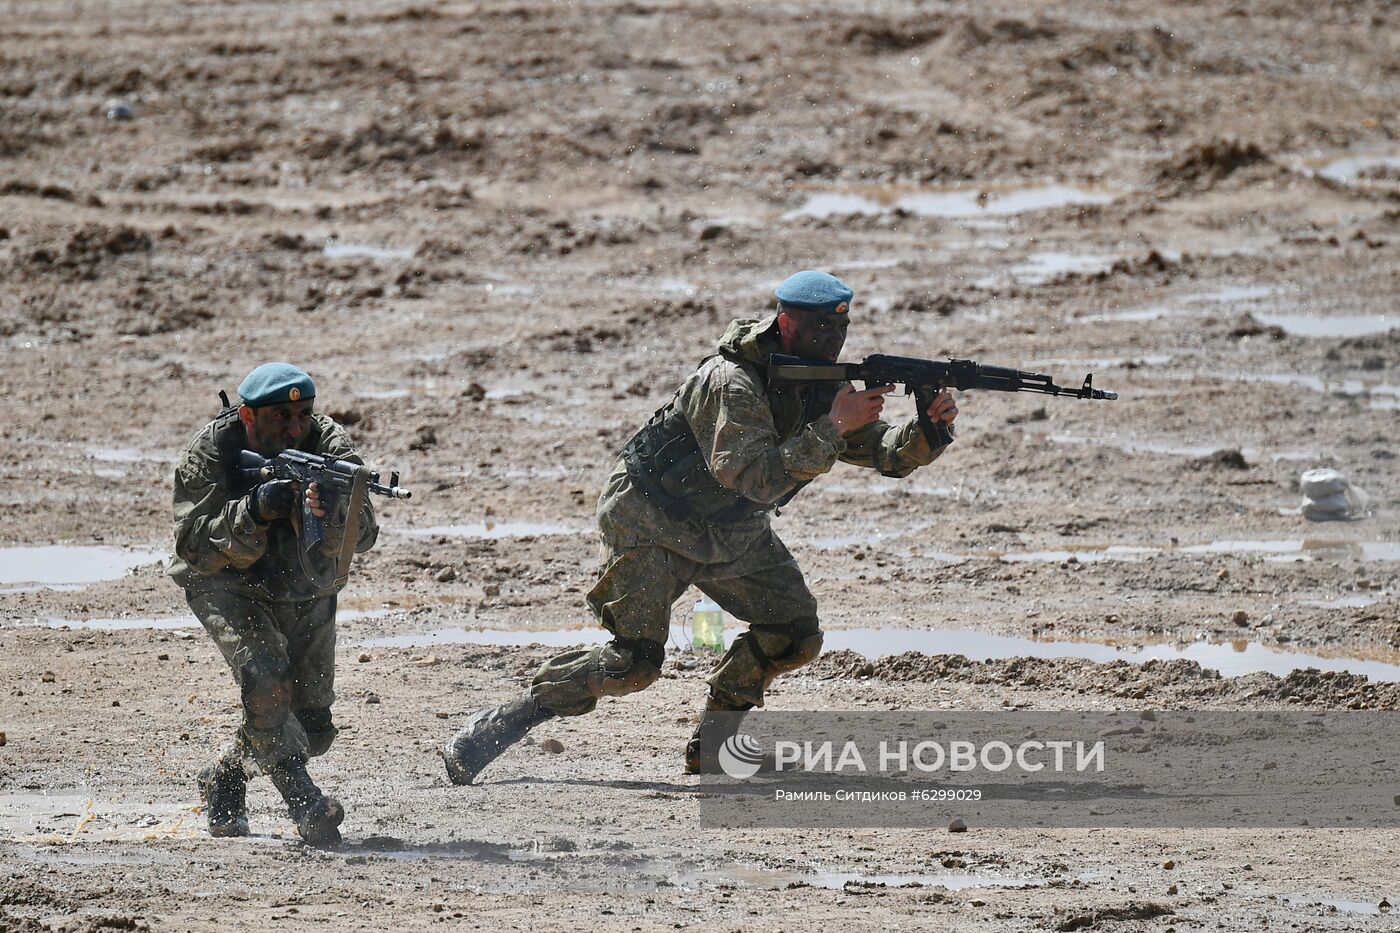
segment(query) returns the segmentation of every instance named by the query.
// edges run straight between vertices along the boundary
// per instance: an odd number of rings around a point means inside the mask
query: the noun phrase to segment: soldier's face
[[[844,345],[850,320],[846,315],[827,314],[790,309],[785,309],[780,316],[780,327],[786,351],[792,355],[810,359],[836,361]],[[783,318],[788,318],[787,324],[783,324]]]
[[[268,455],[275,454],[299,445],[309,436],[314,399],[255,408],[241,407],[240,413],[250,444],[256,452]]]

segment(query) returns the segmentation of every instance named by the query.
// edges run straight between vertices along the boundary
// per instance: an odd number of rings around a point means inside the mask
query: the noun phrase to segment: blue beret
[[[807,310],[830,314],[847,314],[853,294],[851,288],[839,279],[827,273],[814,270],[806,270],[794,274],[785,280],[775,291],[776,296],[783,304]]]
[[[251,407],[258,407],[315,398],[315,389],[313,381],[303,370],[286,362],[276,362],[259,365],[238,386],[238,393],[243,403]]]

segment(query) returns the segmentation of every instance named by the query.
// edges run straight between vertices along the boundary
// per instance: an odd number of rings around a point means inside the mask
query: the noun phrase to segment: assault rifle
[[[839,363],[773,354],[768,363],[768,380],[770,387],[815,382],[864,382],[867,388],[882,385],[903,385],[906,395],[915,395],[919,422],[930,447],[935,449],[954,441],[950,426],[941,422],[934,424],[926,414],[935,393],[941,388],[978,389],[1011,392],[1028,392],[1085,399],[1114,400],[1118,393],[1092,388],[1092,374],[1086,375],[1082,386],[1078,389],[1059,386],[1047,375],[982,364],[963,359],[941,361],[877,354],[866,357],[861,363]]]
[[[313,583],[325,590],[338,590],[347,580],[356,542],[358,538],[361,510],[367,493],[398,499],[410,499],[411,491],[399,486],[399,472],[391,472],[389,484],[381,484],[379,474],[360,464],[325,457],[290,448],[269,459],[249,450],[240,450],[237,460],[242,471],[263,481],[288,480],[301,484],[302,489],[315,482],[326,512],[332,512],[343,501],[346,509],[344,533],[340,551],[331,574],[316,571],[308,562],[308,553],[325,540],[325,520],[313,514],[303,497],[300,509],[293,512],[293,520],[302,547],[298,549],[302,571]]]

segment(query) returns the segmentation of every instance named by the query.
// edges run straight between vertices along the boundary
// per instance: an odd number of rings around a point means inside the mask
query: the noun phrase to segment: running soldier
[[[504,705],[477,711],[445,746],[444,759],[450,781],[467,785],[502,752],[550,717],[588,714],[602,696],[620,696],[644,689],[660,677],[672,605],[692,584],[750,627],[732,643],[711,673],[706,711],[730,713],[760,707],[774,677],[813,662],[822,644],[816,602],[789,550],[771,529],[769,514],[840,460],[900,478],[937,458],[945,448],[931,449],[916,416],[897,427],[879,419],[888,385],[857,391],[848,383],[769,387],[764,373],[771,353],[836,361],[846,339],[852,291],[843,281],[821,271],[804,271],[791,276],[776,290],[777,314],[730,323],[717,349],[627,444],[601,495],[596,516],[602,541],[602,574],[586,598],[596,618],[614,637],[605,645],[562,653],[544,664],[526,692]],[[713,771],[713,762],[701,761],[702,735],[739,717],[706,715],[686,748],[686,772]],[[939,391],[926,412],[933,422],[951,425],[958,412],[951,395]]]

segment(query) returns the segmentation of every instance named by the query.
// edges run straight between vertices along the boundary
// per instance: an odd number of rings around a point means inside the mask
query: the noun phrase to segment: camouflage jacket
[[[175,556],[169,574],[181,587],[234,591],[276,602],[300,601],[317,596],[316,585],[301,571],[296,534],[288,518],[263,525],[252,518],[248,494],[257,484],[229,467],[229,455],[246,446],[246,431],[231,408],[195,433],[182,452],[175,472],[174,501]],[[362,464],[345,430],[323,414],[313,414],[313,427],[302,450]],[[326,527],[326,541],[309,556],[316,570],[331,566],[343,540],[344,515],[330,515]],[[372,506],[367,497],[361,515],[356,552],[368,551],[377,540],[378,530]]]
[[[673,401],[681,410],[707,459],[711,474],[721,485],[759,503],[776,503],[798,486],[828,472],[838,459],[892,476],[903,477],[936,458],[942,451],[931,451],[914,416],[898,427],[878,419],[842,436],[827,414],[838,387],[826,384],[770,389],[763,375],[769,355],[779,349],[776,317],[732,321],[719,343],[722,355],[710,357],[681,385]],[[616,551],[657,544],[698,562],[721,563],[736,559],[769,528],[769,515],[762,511],[741,522],[724,525],[667,518],[628,475],[625,463],[620,460],[606,482],[598,507],[598,522],[605,545]]]

